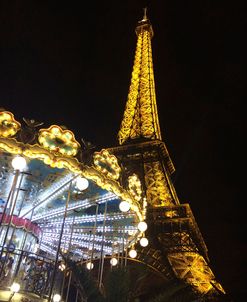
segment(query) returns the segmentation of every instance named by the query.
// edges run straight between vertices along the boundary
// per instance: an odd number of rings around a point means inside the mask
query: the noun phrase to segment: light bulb
[[[64,271],[66,267],[65,264],[64,265],[63,263],[59,265],[59,269],[62,271]]]
[[[130,259],[131,258],[136,258],[137,254],[136,250],[135,249],[131,249],[129,252]]]
[[[86,267],[88,270],[92,270],[94,266],[92,262],[88,262],[86,265]]]
[[[143,221],[142,221],[138,223],[138,228],[141,232],[145,232],[147,229],[147,223]]]
[[[20,288],[20,284],[15,282],[11,285],[10,290],[15,293],[19,292]]]
[[[119,205],[119,209],[123,212],[125,212],[129,211],[130,207],[130,204],[126,201],[121,201]]]
[[[53,301],[55,302],[59,302],[61,300],[61,296],[59,294],[55,294],[53,297]]]
[[[118,262],[118,261],[114,256],[112,259],[111,257],[110,263],[112,266],[116,266]]]
[[[141,237],[140,244],[142,247],[146,247],[148,244],[149,243],[147,238],[143,237],[142,239]]]
[[[25,158],[20,156],[17,156],[13,158],[12,161],[12,167],[16,170],[18,170],[23,171],[25,168],[27,163],[26,162]]]
[[[79,189],[81,191],[86,190],[88,188],[89,184],[88,180],[86,178],[82,177],[77,177],[76,180],[76,185],[77,189]]]

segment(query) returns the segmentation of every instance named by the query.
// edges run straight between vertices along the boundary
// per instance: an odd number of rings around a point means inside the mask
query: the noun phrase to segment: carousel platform
[[[24,293],[18,292],[20,293],[15,293],[13,296],[12,295],[12,292],[8,290],[1,290],[0,288],[0,302],[5,302],[9,301],[14,302],[39,302],[37,301],[43,302],[47,302],[47,299],[43,299],[39,297],[39,296],[32,293]],[[11,299],[11,295],[12,297]]]

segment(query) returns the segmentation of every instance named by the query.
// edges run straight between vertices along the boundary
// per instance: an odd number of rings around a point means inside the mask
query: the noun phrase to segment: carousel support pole
[[[121,260],[121,269],[123,267],[124,257],[124,245],[125,247],[124,242],[125,233],[123,231],[122,238],[122,245]]]
[[[67,215],[68,204],[69,204],[71,193],[72,181],[74,180],[71,180],[70,185],[68,191],[68,192],[65,209],[62,225],[60,233],[56,255],[54,266],[54,269],[52,275],[51,281],[51,285],[49,293],[48,302],[51,302],[52,293],[55,281],[56,272],[58,261],[61,244],[61,241],[63,233],[65,222]]]
[[[1,226],[4,221],[9,204],[11,205],[12,203],[13,195],[15,191],[16,187],[16,185],[20,171],[19,170],[15,170],[14,178],[12,182],[12,183],[7,199],[6,203],[4,207],[3,212],[1,215],[0,224],[0,236],[1,236],[3,232],[3,237],[4,235],[4,230],[3,226],[1,229]],[[5,242],[3,241],[2,243],[0,255],[0,261],[1,261],[4,248],[4,246]],[[1,245],[1,241],[0,243]],[[1,273],[0,275],[1,277]]]
[[[12,242],[13,239],[15,234],[16,229],[16,225],[12,226],[12,231],[11,236],[9,242]],[[20,208],[17,214],[17,217],[21,216],[20,215],[21,209],[23,205],[25,198],[25,193],[24,195],[21,202]],[[25,172],[22,172],[21,177],[21,181],[20,179],[18,194],[21,189],[21,187],[20,189],[23,179],[23,175],[24,177]],[[16,262],[20,263],[19,262],[18,260],[20,256],[21,258],[22,256],[22,249],[19,249],[20,254],[18,256],[18,253],[15,261]],[[19,196],[16,196],[16,200],[18,197]],[[14,270],[15,271],[16,271],[15,267]],[[13,275],[15,276],[15,272]],[[8,253],[7,254],[8,256]]]
[[[25,195],[24,193],[23,196],[20,206],[20,207],[18,211],[17,216],[20,217],[20,214],[26,197],[26,193],[29,191],[26,189],[22,189],[22,191],[25,191]],[[28,176],[32,175],[31,173],[22,171],[21,175],[21,179],[19,185],[19,190],[21,190],[20,187],[23,180],[24,175],[30,175]],[[16,228],[15,226],[14,230],[14,232]]]
[[[20,215],[21,209],[23,205],[25,198],[25,193],[24,195],[21,202],[20,208],[17,214],[17,217],[21,216]],[[14,224],[13,229],[10,240],[11,242],[15,233],[16,228],[16,224],[15,226]],[[21,179],[19,186],[20,188],[23,178],[23,173]]]
[[[38,250],[39,252],[43,238],[43,236],[44,232],[42,230],[41,232],[41,238],[39,239]],[[32,211],[32,213],[33,213],[33,212]]]
[[[90,262],[92,263],[94,254],[94,246],[96,233],[97,225],[98,210],[99,206],[97,202],[96,206],[95,217],[95,219],[93,231],[93,238],[92,249]]]
[[[128,239],[127,240],[125,253],[125,257],[124,266],[126,267],[127,266],[127,262],[128,248]],[[124,234],[125,232],[125,226],[124,228]],[[128,238],[128,236],[126,237]]]
[[[28,234],[28,232],[26,231],[23,239],[22,240],[21,246],[19,250],[20,250],[21,253],[20,254],[16,268],[14,274],[14,280],[15,280],[19,272],[20,266],[24,255],[25,258],[26,254],[24,250]],[[19,211],[17,215],[20,217],[20,215],[24,201],[26,196],[24,195]],[[31,222],[34,213],[34,209],[33,208],[31,212],[30,220]],[[23,172],[24,174],[28,175],[32,175],[31,173]],[[25,223],[24,228],[25,230],[26,224],[26,220]],[[38,251],[40,247],[40,241],[39,244]],[[41,233],[41,237],[43,234],[44,233]]]
[[[18,262],[14,275],[14,281],[15,279],[16,278],[19,271],[19,270],[21,263],[23,255],[25,251],[24,250],[26,242],[27,236],[28,236],[28,232],[26,232],[22,242],[20,250],[21,251],[20,260],[19,258]],[[32,211],[30,219],[31,221],[34,211]]]
[[[118,241],[118,267],[120,263],[120,243]]]
[[[2,258],[3,250],[4,250],[4,246],[7,240],[8,235],[10,227],[12,223],[12,219],[13,217],[14,211],[18,197],[20,189],[20,186],[23,178],[23,174],[22,174],[20,182],[17,188],[15,187],[14,191],[12,195],[12,196],[11,200],[13,197],[14,196],[14,200],[10,205],[10,219],[8,223],[5,235],[3,242],[2,249],[0,255],[0,259]],[[0,276],[1,276],[4,270],[5,265],[6,263],[4,262],[1,268],[0,272]],[[16,189],[17,189],[16,196],[13,195]],[[8,255],[8,249],[6,252],[6,255]],[[16,174],[18,172],[19,170],[16,170]],[[19,175],[19,172],[18,173]]]
[[[79,301],[78,300],[78,295],[79,293],[77,288],[76,293],[75,302]]]
[[[66,271],[66,267],[63,274],[63,279],[62,284],[60,289],[61,297],[63,297],[64,286],[66,277],[67,269]]]
[[[124,265],[126,268],[127,264],[127,260],[128,252],[128,247],[126,247],[125,256],[125,261]]]
[[[103,228],[102,236],[101,251],[100,264],[99,275],[99,289],[101,289],[102,285],[103,272],[104,262],[104,250],[103,252],[104,244],[105,228],[106,221],[107,207],[107,202],[106,200],[105,205],[104,215]]]
[[[71,246],[72,239],[74,226],[75,216],[76,215],[74,215],[71,228],[71,232],[70,235],[68,248],[66,258],[66,265],[69,257],[69,254]],[[66,273],[66,269],[65,269],[63,277],[62,285],[60,291],[62,297],[63,297],[63,293],[66,276],[65,273]]]
[[[67,258],[68,261],[69,254],[71,247],[72,240],[74,228],[75,215],[74,215],[72,223],[70,236],[68,248],[67,255],[66,259]]]
[[[70,288],[72,276],[72,269],[70,272],[69,278],[67,291],[66,296],[65,302],[69,301],[68,300]]]
[[[0,228],[2,224],[3,223],[4,219],[7,209],[13,198],[13,194],[16,188],[16,185],[18,177],[20,172],[19,170],[15,170],[15,173],[11,188],[5,205],[3,211],[0,221]]]

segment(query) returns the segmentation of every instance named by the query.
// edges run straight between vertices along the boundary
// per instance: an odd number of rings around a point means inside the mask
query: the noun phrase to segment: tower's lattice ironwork
[[[199,292],[206,295],[213,292],[224,292],[209,266],[209,261],[207,253],[207,248],[188,204],[180,204],[170,176],[175,170],[164,142],[161,138],[156,101],[151,45],[151,39],[153,35],[153,30],[145,11],[143,19],[136,26],[137,42],[136,51],[128,97],[119,133],[118,132],[119,146],[110,149],[119,159],[125,171],[122,180],[123,185],[127,186],[129,176],[136,172],[142,183],[143,198],[148,202],[146,220],[149,226],[146,234],[150,242],[149,248],[139,250],[138,259],[150,265],[156,270],[162,273],[167,280],[176,278],[181,279],[191,285]]]

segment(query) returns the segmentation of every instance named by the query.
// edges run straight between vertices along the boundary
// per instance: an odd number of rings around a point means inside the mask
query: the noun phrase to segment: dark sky
[[[232,1],[171,1],[149,1],[149,14],[155,33],[153,40],[153,55],[157,100],[160,122],[163,136],[176,168],[174,181],[181,203],[189,202],[209,250],[211,265],[216,275],[227,291],[235,296],[235,302],[240,301],[240,295],[246,295],[246,264],[247,245],[244,227],[246,225],[243,196],[245,171],[243,167],[245,160],[243,142],[246,135],[245,113],[242,103],[244,95],[244,59],[246,55],[244,26],[246,27],[244,8]],[[0,3],[0,106],[12,112],[19,121],[24,117],[44,121],[46,127],[52,124],[65,125],[74,132],[78,140],[82,137],[100,148],[114,145],[125,105],[133,62],[136,40],[134,30],[136,23],[142,16],[143,1],[91,1],[85,6],[66,1],[64,5],[59,1],[2,1]]]

